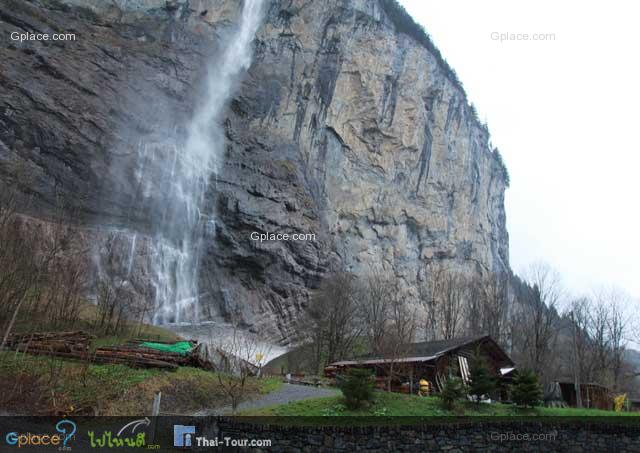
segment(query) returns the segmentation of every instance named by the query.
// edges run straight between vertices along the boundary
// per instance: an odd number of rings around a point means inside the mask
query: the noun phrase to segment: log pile
[[[6,346],[10,349],[36,354],[40,353],[44,354],[49,353],[74,354],[85,354],[89,352],[91,340],[94,336],[82,331],[74,331],[72,332],[38,333],[15,335],[10,335],[7,341]]]
[[[142,347],[133,342],[124,345],[114,346],[105,346],[96,349],[94,353],[97,360],[113,360],[113,363],[122,363],[119,361],[129,361],[140,366],[164,368],[171,368],[175,369],[179,366],[198,366],[195,356],[193,354],[183,355],[173,352],[160,351],[155,349]]]
[[[140,344],[146,340],[134,340],[124,345],[99,347],[92,351],[90,345],[94,336],[82,331],[75,332],[38,333],[10,336],[5,346],[9,349],[36,355],[44,355],[91,362],[101,364],[121,364],[138,368],[156,368],[172,370],[176,370],[178,366],[189,366],[202,367],[203,364],[198,355],[194,353],[183,355],[173,352],[160,351],[155,349],[141,347]],[[196,342],[193,342],[195,352]]]
[[[122,364],[136,368],[158,368],[171,370],[175,370],[180,365],[186,365],[186,361],[180,360],[184,358],[177,354],[169,353],[146,349],[136,349],[120,346],[115,346],[111,347],[102,347],[98,348],[92,353],[91,360],[96,363],[105,363]]]

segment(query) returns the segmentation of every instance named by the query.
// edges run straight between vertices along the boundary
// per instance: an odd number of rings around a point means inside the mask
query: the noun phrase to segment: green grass
[[[41,356],[10,352],[0,352],[0,381],[6,390],[3,396],[3,407],[29,413],[76,413],[87,414],[104,413],[112,402],[122,398],[129,389],[158,375],[160,370],[138,369],[130,368],[123,365],[96,365],[75,361],[68,361],[53,357]]]
[[[147,324],[141,324],[131,321],[124,321],[121,325],[117,335],[104,333],[105,328],[100,328],[97,321],[100,316],[97,306],[87,301],[83,301],[78,310],[77,316],[72,323],[54,324],[45,316],[40,315],[36,317],[32,312],[23,310],[19,315],[11,333],[28,334],[34,332],[76,331],[81,330],[96,336],[92,343],[93,347],[121,344],[131,339],[140,338],[156,341],[176,341],[181,338],[174,333],[161,327]]]
[[[280,378],[276,377],[266,377],[268,378],[263,378],[255,381],[258,383],[259,393],[262,394],[266,394],[271,393],[277,390],[281,387],[283,382]]]
[[[140,369],[114,364],[98,365],[49,357],[10,352],[0,352],[0,385],[5,389],[0,398],[0,407],[13,412],[31,414],[128,415],[150,414],[154,394],[162,392],[161,413],[184,414],[228,405],[220,388],[218,374],[197,368],[181,367],[174,372],[155,369]],[[264,394],[277,390],[281,384],[279,380],[274,378],[257,379],[251,377],[247,384],[246,391],[248,395]]]
[[[508,416],[525,417],[554,416],[570,417],[593,416],[636,416],[640,413],[617,413],[612,411],[566,408],[554,408],[540,407],[528,409],[519,408],[513,405],[496,403],[492,404],[477,404],[470,402],[460,402],[455,409],[451,411],[443,409],[440,405],[440,400],[436,397],[421,397],[409,395],[376,391],[375,396],[375,401],[369,406],[354,410],[347,409],[343,402],[342,396],[327,397],[311,399],[255,410],[242,411],[239,415],[254,416],[318,417],[326,416],[337,417],[353,416],[373,417],[416,417],[454,417],[459,416],[490,417]]]

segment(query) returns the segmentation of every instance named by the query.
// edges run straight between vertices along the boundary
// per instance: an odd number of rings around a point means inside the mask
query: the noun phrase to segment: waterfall
[[[140,143],[137,155],[137,166],[134,172],[138,185],[141,208],[152,212],[152,236],[149,248],[149,265],[151,282],[154,288],[155,305],[154,324],[199,322],[199,265],[205,236],[215,231],[215,212],[207,212],[205,200],[209,182],[217,176],[224,150],[224,136],[220,125],[226,104],[241,73],[249,68],[252,60],[252,42],[261,21],[262,0],[245,0],[238,26],[230,34],[219,56],[210,61],[203,95],[186,130],[186,139],[171,138],[165,141]]]

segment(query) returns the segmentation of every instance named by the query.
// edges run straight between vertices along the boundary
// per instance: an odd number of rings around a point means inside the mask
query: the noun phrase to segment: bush
[[[442,391],[438,395],[441,400],[442,407],[448,410],[452,410],[454,406],[456,401],[460,399],[464,396],[464,389],[462,381],[456,377],[452,377],[447,380],[444,385]]]
[[[338,385],[344,396],[347,408],[351,409],[355,409],[361,406],[364,403],[373,400],[374,381],[372,373],[368,370],[355,368],[349,370],[347,375],[338,380]]]
[[[498,148],[496,147],[493,151],[493,156],[499,167],[502,173],[506,188],[510,186],[510,175],[508,169]]]
[[[524,370],[518,372],[515,377],[511,389],[512,395],[512,399],[517,405],[527,407],[533,407],[539,405],[542,396],[542,392],[536,375],[532,371]]]
[[[439,50],[435,45],[429,35],[422,26],[418,24],[397,0],[382,0],[380,3],[386,14],[399,32],[403,33],[411,37],[427,49],[436,59],[441,66],[447,77],[462,90],[462,85],[458,78],[457,74],[445,60]]]
[[[483,395],[489,395],[496,389],[496,382],[491,374],[484,358],[479,355],[475,355],[472,360],[470,371],[469,395],[473,396],[476,403],[480,403]]]

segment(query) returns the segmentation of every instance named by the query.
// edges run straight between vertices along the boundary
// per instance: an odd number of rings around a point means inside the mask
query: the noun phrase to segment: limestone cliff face
[[[290,323],[309,301],[309,293],[332,267],[362,273],[378,267],[397,276],[408,291],[415,291],[429,263],[442,262],[473,271],[500,271],[509,269],[504,206],[505,179],[501,166],[488,146],[488,131],[474,118],[463,91],[434,54],[398,29],[377,0],[277,0],[266,2],[264,23],[256,36],[254,61],[230,104],[225,122],[226,154],[218,179],[210,184],[210,208],[217,212],[215,240],[209,242],[203,261],[203,285],[208,287],[209,312],[239,312],[247,323],[286,338]],[[164,135],[182,133],[196,102],[207,60],[215,57],[217,43],[236,18],[240,4],[235,0],[159,1],[8,0],[0,6],[1,59],[0,66],[0,179],[14,180],[19,168],[28,170],[29,180],[15,180],[24,192],[33,195],[32,212],[45,217],[57,194],[67,198],[87,227],[147,231],[150,214],[135,205],[134,167],[120,172],[144,143],[161,143]],[[54,44],[11,42],[10,31],[57,29],[76,32],[78,41]],[[251,232],[316,233],[316,241],[259,243],[250,239]],[[145,273],[140,263],[138,279]]]

